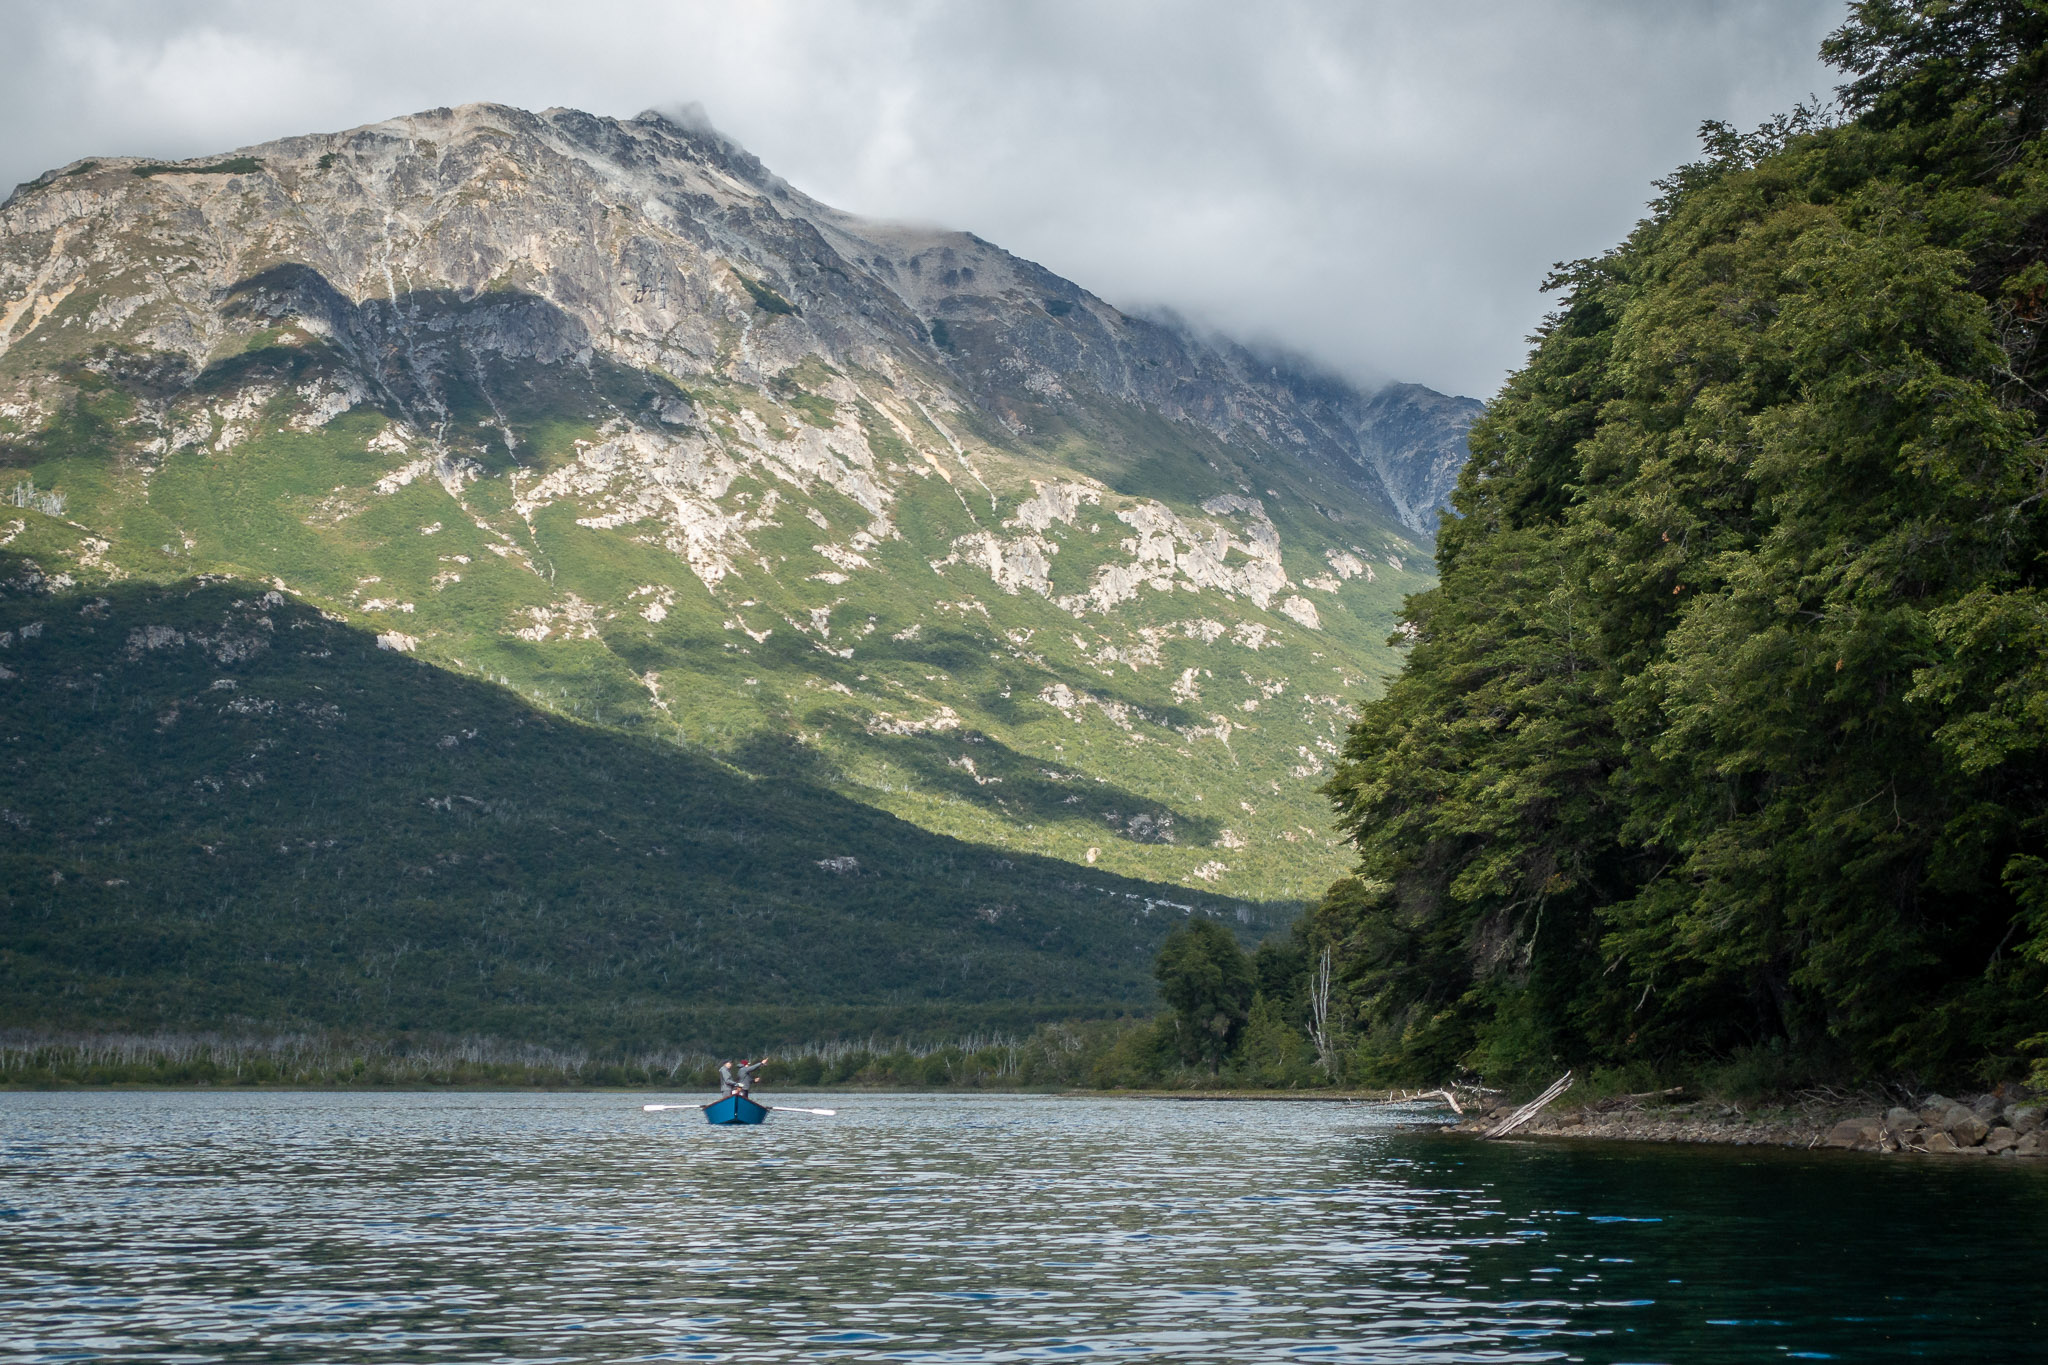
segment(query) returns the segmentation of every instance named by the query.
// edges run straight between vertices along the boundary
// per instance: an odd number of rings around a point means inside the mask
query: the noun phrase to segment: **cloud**
[[[1517,363],[1546,304],[1536,289],[1551,262],[1600,252],[1630,228],[1660,174],[1693,155],[1702,118],[1753,124],[1833,84],[1813,49],[1844,12],[1838,0],[1723,0],[1676,6],[1621,0],[1439,0],[1429,5],[1293,0],[1045,0],[988,6],[921,0],[765,0],[743,5],[655,0],[459,0],[280,5],[240,0],[70,0],[66,5],[0,8],[0,35],[18,76],[0,89],[0,184],[91,154],[190,156],[477,99],[623,115],[690,102],[797,187],[854,212],[965,227],[1129,307],[1164,306],[1251,340],[1295,348],[1361,380],[1400,378],[1485,397]]]
[[[147,111],[149,122],[201,137],[216,128],[232,136],[232,130],[260,125],[277,110],[325,96],[330,102],[345,89],[334,71],[326,68],[310,53],[255,35],[204,28],[175,34],[145,47],[122,42],[112,33],[91,28],[63,27],[52,32],[51,59],[78,74],[72,95],[82,103]]]

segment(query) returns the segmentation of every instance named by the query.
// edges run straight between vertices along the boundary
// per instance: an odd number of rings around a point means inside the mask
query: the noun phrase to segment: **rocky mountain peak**
[[[0,459],[70,498],[65,518],[26,513],[0,543],[33,557],[38,582],[225,572],[265,580],[440,666],[479,674],[577,716],[652,731],[748,765],[802,761],[844,792],[946,833],[1253,895],[1299,895],[1339,864],[1317,794],[1352,699],[1395,666],[1385,642],[1400,593],[1428,583],[1428,538],[1478,404],[1407,385],[1372,393],[1166,320],[1138,317],[969,233],[866,221],[811,200],[699,119],[648,112],[630,120],[474,103],[172,164],[114,157],[79,162],[18,189],[0,210]]]

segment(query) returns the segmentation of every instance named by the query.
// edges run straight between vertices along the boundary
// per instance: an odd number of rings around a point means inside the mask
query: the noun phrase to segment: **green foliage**
[[[1242,1036],[1234,1077],[1259,1088],[1304,1088],[1318,1084],[1314,1051],[1301,1028],[1290,1017],[1284,1004],[1262,993],[1254,998]]]
[[[262,165],[255,157],[241,156],[202,166],[185,166],[156,163],[149,163],[132,168],[130,173],[141,178],[163,175],[252,174],[262,170]]]
[[[697,1048],[563,1045],[412,1029],[368,1035],[342,1032],[238,1033],[233,1032],[61,1033],[38,1029],[0,1031],[0,1088],[124,1085],[346,1087],[619,1087],[702,1091],[716,1085],[718,1054]],[[771,1086],[958,1090],[1103,1089],[1176,1090],[1311,1089],[1330,1082],[1315,1066],[1307,1038],[1263,992],[1254,999],[1240,1044],[1220,1074],[1206,1064],[1189,1065],[1181,1050],[1182,1029],[1173,1015],[1041,1022],[1024,1035],[907,1036],[861,1044],[803,1042],[776,1044],[765,1079]],[[760,1049],[740,1032],[760,1021],[733,1021],[728,1045]],[[1615,1091],[1646,1088],[1617,1082]]]
[[[804,384],[818,384],[833,373],[813,357],[800,366],[770,381],[770,390],[798,413],[805,424],[828,430],[837,423],[837,405],[828,398],[807,389]]]
[[[1250,962],[1228,930],[1207,918],[1191,918],[1167,936],[1154,967],[1161,997],[1176,1013],[1180,1046],[1190,1061],[1207,1062],[1213,1070],[1220,1070],[1223,1059],[1236,1048],[1248,1019],[1256,986]]]
[[[1318,1068],[1309,1033],[1310,946],[1306,921],[1268,938],[1248,957],[1228,932],[1211,919],[1189,919],[1166,938],[1154,966],[1162,997],[1174,1012],[1143,1023],[1119,1024],[1106,1035],[1097,1032],[1094,1049],[1079,1073],[1096,1088],[1167,1089],[1200,1087],[1240,1089],[1303,1089],[1329,1085],[1334,1078]],[[1070,1026],[1056,1024],[1039,1032],[1056,1033]]]
[[[1153,996],[1144,968],[1162,934],[1147,906],[1165,897],[1258,922],[1259,909],[931,834],[824,789],[800,765],[766,780],[664,740],[607,730],[539,710],[504,688],[427,665],[257,584],[193,581],[55,593],[23,559],[0,556],[0,1028],[217,1028],[230,1021],[381,1036],[414,1029],[592,1049],[751,1046],[847,1034],[957,1034],[1145,1008]]]
[[[380,1037],[301,1033],[256,1035],[154,1033],[143,1035],[16,1034],[0,1038],[0,1088],[46,1088],[83,1085],[263,1086],[420,1089],[451,1086],[713,1090],[722,1053],[697,1050],[603,1051],[414,1033]],[[1127,1019],[1042,1025],[1023,1038],[989,1038],[858,1046],[804,1044],[778,1048],[760,1079],[771,1088],[808,1087],[972,1090],[1066,1088],[1087,1085],[1130,1038],[1150,1036],[1152,1025]]]
[[[776,315],[796,315],[800,310],[771,287],[742,273],[735,271],[737,277],[752,298],[756,306],[765,312]]]
[[[235,1036],[155,1033],[147,1036],[86,1036],[16,1035],[0,1040],[0,1087],[29,1089],[80,1086],[330,1087],[427,1089],[452,1086],[511,1087],[709,1087],[715,1084],[716,1060],[705,1054],[676,1053],[594,1056],[586,1052],[469,1039],[457,1041],[427,1037],[361,1038],[306,1035]]]
[[[1266,938],[1252,956],[1251,965],[1257,994],[1277,1011],[1276,1017],[1301,1030],[1305,1030],[1309,1020],[1308,994],[1310,970],[1308,944],[1297,932]]]
[[[1708,124],[1707,157],[1664,180],[1654,213],[1613,253],[1559,271],[1563,302],[1482,422],[1439,545],[1440,587],[1408,601],[1409,668],[1356,725],[1330,792],[1363,863],[1317,911],[1317,932],[1338,946],[1359,1070],[1391,1079],[1438,1080],[1465,1066],[1509,1082],[1588,1063],[1680,1069],[1769,1056],[1773,1074],[2015,1075],[2026,1042],[2048,1019],[2048,928],[2038,854],[2048,833],[2048,640],[2042,329],[2048,270],[2037,225],[2048,220],[2048,20],[2032,5],[1870,0],[1825,49],[1851,75],[1843,124],[1802,110],[1748,136]]]

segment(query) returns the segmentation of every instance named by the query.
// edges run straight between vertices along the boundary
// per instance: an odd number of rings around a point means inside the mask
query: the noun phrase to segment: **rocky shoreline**
[[[1751,1108],[1710,1100],[1631,1096],[1547,1109],[1514,1130],[1513,1136],[1828,1148],[1873,1152],[2016,1158],[2048,1158],[2048,1103],[2019,1087],[2003,1087],[1999,1091],[1957,1100],[1931,1093],[1909,1106],[1819,1095],[1800,1097],[1782,1105]],[[1480,1110],[1471,1109],[1449,1130],[1485,1135],[1517,1110],[1505,1102]]]

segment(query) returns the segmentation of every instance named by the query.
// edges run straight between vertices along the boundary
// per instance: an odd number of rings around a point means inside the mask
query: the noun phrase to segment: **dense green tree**
[[[1321,1078],[1315,1068],[1315,1052],[1303,1029],[1293,1022],[1280,1002],[1262,992],[1254,998],[1235,1061],[1233,1075],[1242,1083],[1264,1088],[1298,1088],[1315,1085]]]
[[[1273,935],[1262,941],[1252,955],[1251,961],[1257,995],[1270,1003],[1279,1019],[1306,1036],[1310,1023],[1309,997],[1312,948],[1306,935],[1307,921],[1300,921],[1289,931]]]
[[[1174,1010],[1182,1049],[1190,1061],[1205,1062],[1215,1071],[1237,1046],[1250,1015],[1256,988],[1251,962],[1228,930],[1209,918],[1193,917],[1167,936],[1154,965],[1161,998]]]
[[[1827,1072],[2008,1073],[2048,1029],[2048,762],[2047,359],[2041,354],[2048,268],[2048,6],[2003,0],[1866,0],[1823,50],[1847,75],[1838,118],[1803,109],[1749,135],[1707,124],[1705,157],[1663,181],[1650,217],[1613,253],[1557,272],[1562,302],[1481,424],[1439,545],[1440,586],[1407,605],[1408,670],[1359,720],[1330,791],[1363,862],[1317,911],[1315,933],[1337,946],[1366,1071],[1423,1080],[1463,1065],[1509,1079],[1576,1062],[1689,1065],[1746,1048],[1770,1048]]]

